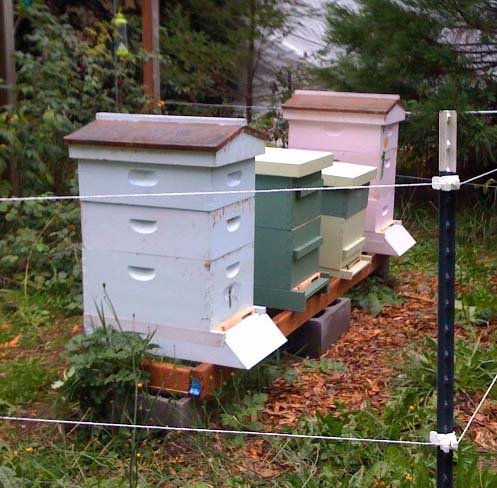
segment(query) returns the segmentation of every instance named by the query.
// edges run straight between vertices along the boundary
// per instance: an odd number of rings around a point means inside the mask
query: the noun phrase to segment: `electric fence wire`
[[[407,175],[396,175],[396,179],[404,179],[422,181],[431,181],[431,178]],[[470,186],[476,188],[478,188],[497,189],[497,184],[481,184],[469,183],[465,183],[465,186]]]
[[[54,195],[19,197],[0,197],[0,203],[13,202],[80,200],[123,198],[168,197],[199,196],[232,195],[245,195],[249,196],[257,194],[270,193],[282,193],[306,191],[333,191],[367,188],[358,184],[350,186],[320,187],[282,188],[239,190],[205,191],[181,192],[140,193],[120,194],[71,195]],[[418,178],[427,181],[418,183],[404,183],[373,185],[366,187],[370,189],[393,188],[424,187],[432,187],[432,182],[427,178]],[[461,185],[469,185],[474,181],[497,172],[496,168],[461,182]],[[419,177],[407,177],[415,179]]]
[[[461,185],[466,185],[481,178],[485,177],[497,172],[497,168],[493,169],[484,173],[461,182]]]
[[[82,421],[55,419],[25,417],[5,416],[0,416],[0,421],[25,422],[64,425],[71,425],[75,427],[93,427],[122,428],[146,430],[154,430],[174,432],[231,435],[259,436],[290,439],[302,439],[311,440],[334,441],[339,442],[343,441],[365,443],[372,443],[417,446],[430,446],[435,447],[435,445],[428,441],[417,441],[386,439],[332,436],[273,432],[238,430],[215,429],[188,427],[179,427],[156,425],[102,422]]]
[[[497,382],[497,373],[496,375],[483,396],[477,407],[470,418],[463,431],[459,437],[458,439],[458,443],[460,443],[469,429],[472,423],[482,406],[486,400],[492,389]]]
[[[190,102],[175,100],[164,100],[164,104],[168,105],[208,107],[225,108],[247,109],[264,110],[273,110],[282,111],[283,107],[280,105],[271,106],[273,105],[255,105],[233,104],[214,103],[200,102]],[[468,110],[464,112],[466,113],[476,115],[497,115],[497,110],[491,109],[484,110]],[[406,115],[410,116],[413,112],[406,111]]]
[[[0,197],[0,203],[7,202],[21,202],[44,201],[67,200],[82,200],[99,199],[122,198],[165,197],[200,196],[229,195],[245,195],[250,196],[255,194],[270,193],[282,193],[306,191],[331,191],[372,188],[391,188],[414,187],[422,187],[431,186],[431,183],[410,183],[408,184],[397,184],[371,185],[367,187],[359,185],[331,187],[311,187],[289,188],[258,189],[236,190],[210,191],[176,192],[148,193],[112,194],[78,195],[53,195],[41,196],[19,197]]]

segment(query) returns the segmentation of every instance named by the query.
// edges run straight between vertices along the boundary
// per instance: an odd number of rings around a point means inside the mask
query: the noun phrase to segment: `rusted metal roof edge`
[[[74,138],[73,135],[77,133],[79,129],[72,133],[64,137],[64,143],[68,145],[89,146],[100,146],[118,148],[135,148],[159,150],[163,149],[178,150],[183,150],[199,152],[217,152],[243,132],[263,140],[267,140],[270,138],[265,133],[257,129],[246,126],[240,126],[230,134],[217,145],[201,145],[189,144],[191,145],[168,143],[150,143],[128,142],[105,141],[95,138],[88,138],[84,139]]]
[[[363,108],[365,109],[339,108],[322,106],[310,105],[302,106],[304,105],[295,105],[286,103],[282,104],[282,108],[285,109],[315,111],[327,112],[342,113],[355,113],[359,114],[363,113],[377,115],[386,115],[397,105],[401,106],[399,101],[393,101],[392,105],[386,110]]]

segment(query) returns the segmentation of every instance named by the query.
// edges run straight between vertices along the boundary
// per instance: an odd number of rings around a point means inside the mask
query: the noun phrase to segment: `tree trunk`
[[[14,56],[15,46],[13,5],[12,0],[0,0],[0,82],[6,86],[0,88],[0,106],[13,106],[16,102],[16,93],[15,89],[16,79]],[[11,157],[7,162],[6,175],[13,195],[18,195],[19,191],[19,177],[16,157]]]

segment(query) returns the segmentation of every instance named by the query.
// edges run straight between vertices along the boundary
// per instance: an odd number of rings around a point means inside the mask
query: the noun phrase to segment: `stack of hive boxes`
[[[323,169],[322,174],[324,187],[339,188],[343,189],[322,191],[322,206],[321,233],[323,237],[323,244],[320,250],[319,268],[333,276],[346,279],[351,279],[371,262],[371,258],[362,254],[365,241],[364,234],[364,226],[368,201],[368,184],[376,176],[376,168],[371,166],[357,165],[348,163],[334,162],[333,166]],[[342,187],[357,187],[357,188],[346,189]]]
[[[99,325],[98,311],[101,303],[107,320],[114,323],[113,308],[122,329],[143,332],[155,331],[154,339],[165,356],[237,367],[249,368],[286,341],[263,309],[253,307],[254,225],[254,201],[255,155],[264,152],[264,142],[247,127],[243,119],[227,119],[111,114],[97,114],[98,119],[67,137],[71,156],[79,160],[79,181],[82,203],[84,316],[86,330]],[[233,190],[248,191],[243,193],[208,195],[201,192],[220,192]],[[201,194],[163,195],[172,192]]]
[[[272,308],[299,311],[305,311],[307,298],[320,291],[326,291],[329,277],[319,275],[319,248],[322,243],[320,231],[321,197],[319,189],[322,185],[321,170],[333,163],[332,153],[274,148],[267,147],[264,155],[256,156],[256,190],[286,189],[291,191],[268,193],[260,193],[256,194],[255,281],[255,302]]]
[[[297,90],[291,98],[283,104],[283,115],[289,122],[289,148],[297,148],[332,151],[336,160],[356,164],[375,165],[377,169],[376,179],[372,181],[365,224],[366,232],[365,251],[388,255],[401,255],[416,243],[400,222],[393,219],[395,188],[374,188],[374,185],[395,185],[397,147],[399,122],[405,120],[405,112],[400,105],[399,95],[369,94]]]

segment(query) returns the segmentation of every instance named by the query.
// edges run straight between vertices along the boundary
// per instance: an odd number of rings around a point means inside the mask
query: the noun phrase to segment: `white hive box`
[[[219,324],[253,305],[253,270],[254,252],[252,243],[212,261],[103,250],[83,249],[85,323],[90,319],[96,320],[97,314],[96,304],[105,303],[105,294],[107,294],[118,315],[120,321],[129,326],[136,323],[160,327],[179,327],[185,329],[209,331]]]
[[[208,362],[228,366],[249,368],[287,341],[262,308],[253,307],[254,219],[255,155],[264,152],[264,141],[240,119],[114,114],[97,114],[97,120],[66,137],[71,156],[79,159],[79,178],[82,201],[84,317],[86,331],[99,326],[98,309],[101,305],[107,322],[120,324],[123,329],[154,333],[154,342],[158,344],[162,353],[174,358]],[[230,195],[146,196],[154,193],[227,191],[236,191]],[[258,334],[256,339],[246,339],[252,334]]]
[[[249,198],[209,212],[186,210],[111,204],[96,202],[83,202],[82,207],[82,226],[86,249],[99,250],[107,250],[112,249],[116,251],[147,254],[189,259],[214,260],[232,251],[252,243],[254,239],[254,224],[255,206],[253,198]]]
[[[264,153],[264,143],[245,124],[244,119],[220,119],[216,118],[113,114],[97,114],[96,120],[64,139],[70,144],[69,155],[79,161],[78,170],[80,196],[93,196],[90,201],[197,210],[213,210],[251,196],[250,191],[254,189],[254,155]],[[144,197],[149,194],[206,192],[234,191],[247,193],[215,195],[158,196]],[[131,193],[141,197],[128,197]],[[94,195],[107,195],[99,199]]]
[[[336,159],[356,164],[375,164],[378,174],[372,184],[395,184],[396,158],[398,139],[398,124],[405,119],[405,112],[399,103],[399,95],[353,93],[297,90],[291,98],[283,104],[283,115],[289,122],[289,147],[294,148],[332,151]],[[376,207],[368,210],[365,251],[397,256],[400,249],[409,249],[415,242],[405,229],[387,233],[386,228],[393,226],[402,226],[401,222],[393,220],[394,188],[387,190],[391,195],[378,204],[378,194],[373,187],[370,194],[370,205]],[[383,206],[391,205],[387,213],[390,217],[390,222],[385,222]],[[391,242],[391,238],[399,239],[403,242]],[[378,216],[382,222],[372,221]]]

